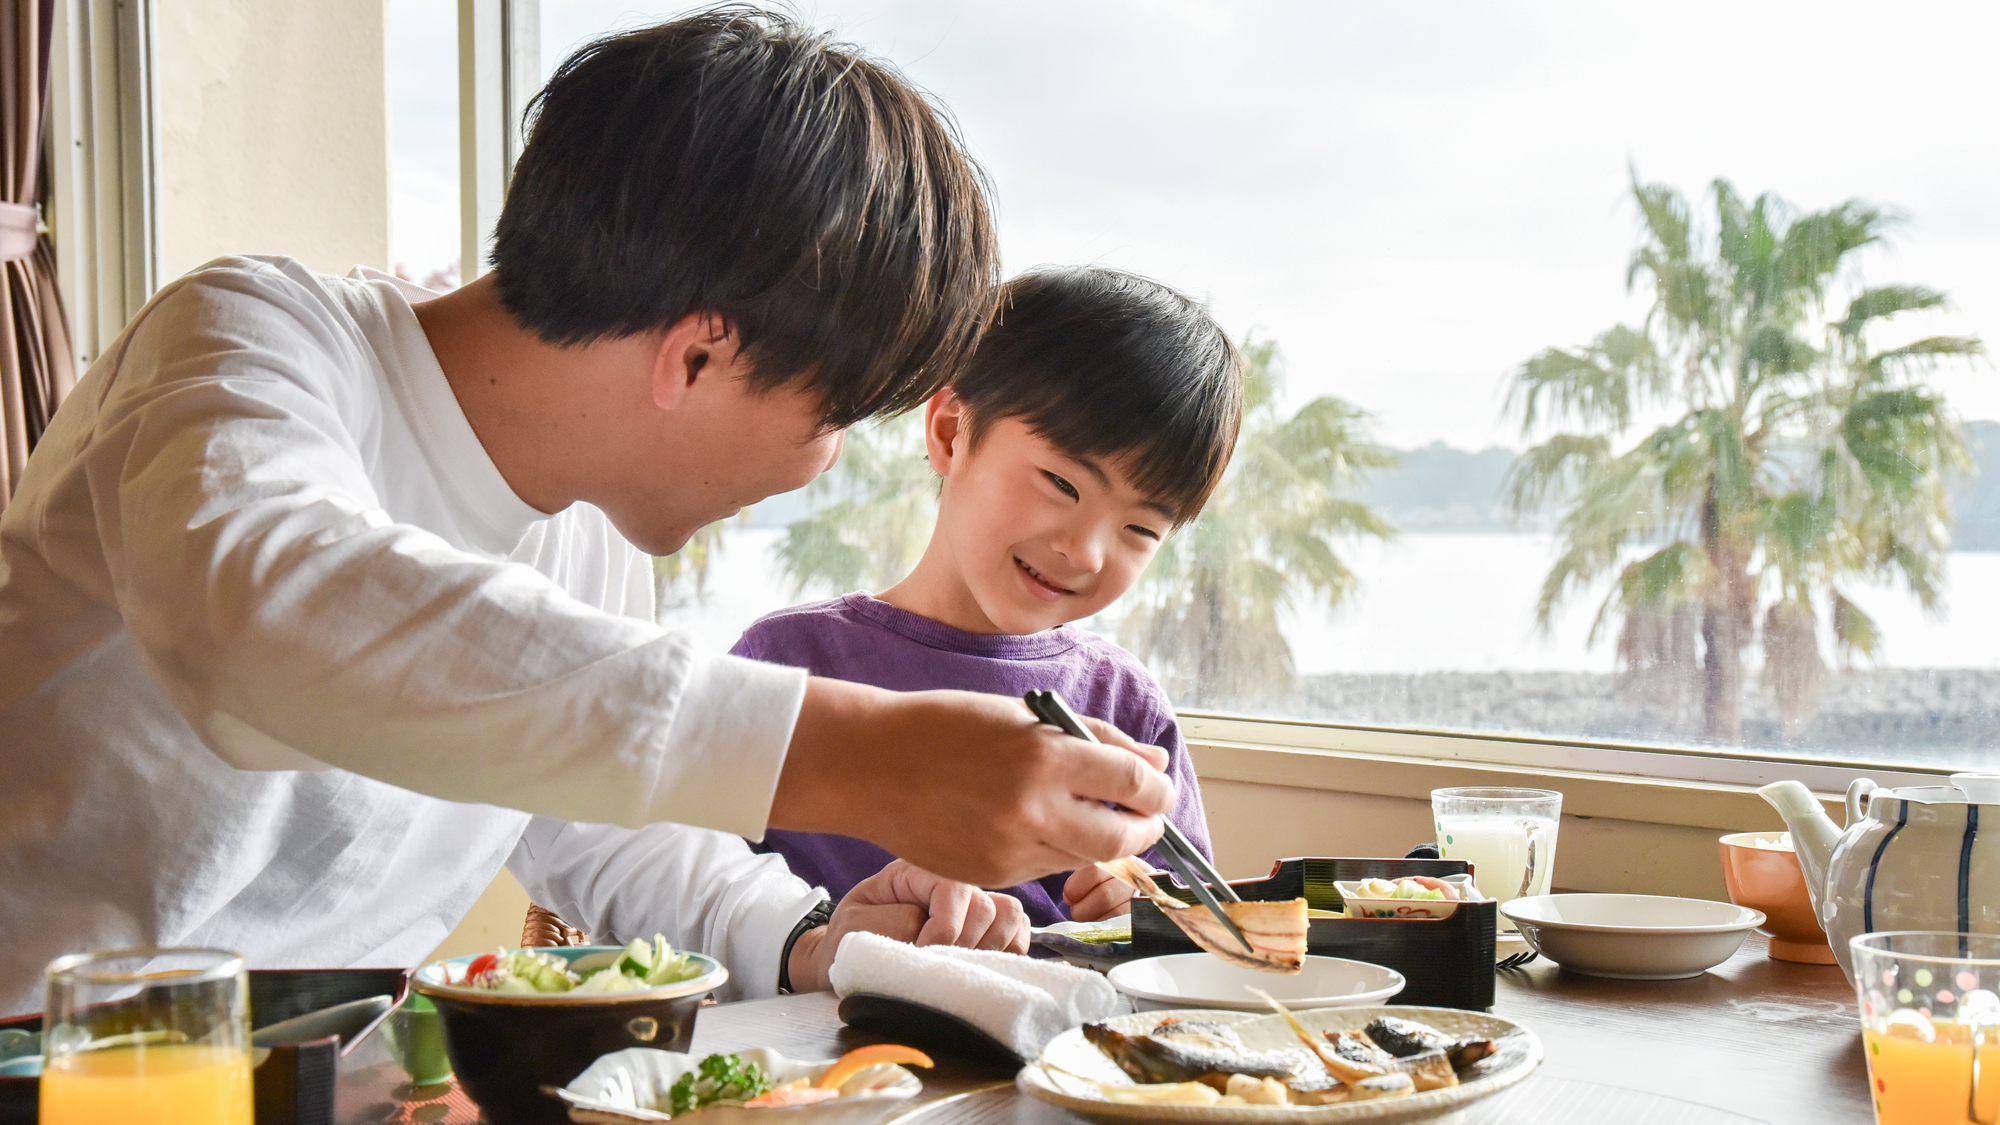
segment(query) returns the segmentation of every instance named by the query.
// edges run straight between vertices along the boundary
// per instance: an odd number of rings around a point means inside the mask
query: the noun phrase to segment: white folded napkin
[[[918,947],[871,933],[853,931],[842,939],[829,975],[835,992],[842,997],[859,992],[885,995],[935,1008],[963,1019],[1026,1058],[1034,1059],[1049,1040],[1068,1028],[1131,1011],[1130,1003],[1100,974],[1051,960],[1038,960],[1010,953],[941,946]]]

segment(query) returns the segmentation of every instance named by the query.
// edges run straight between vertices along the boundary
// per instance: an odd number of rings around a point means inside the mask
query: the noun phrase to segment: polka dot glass
[[[1972,1122],[1988,1125],[2000,1118],[2000,935],[1902,931],[1858,935],[1850,943],[1877,1125],[1905,1125]]]
[[[1475,884],[1485,896],[1504,903],[1517,898],[1548,893],[1556,852],[1562,793],[1550,790],[1499,787],[1441,788],[1432,791],[1435,839],[1443,858],[1462,860],[1472,865]],[[1498,923],[1502,932],[1513,933],[1513,924],[1502,915]]]

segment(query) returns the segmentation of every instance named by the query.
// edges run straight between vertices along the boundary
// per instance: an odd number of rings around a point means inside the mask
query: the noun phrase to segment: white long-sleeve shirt
[[[802,672],[696,652],[689,639],[652,624],[649,563],[587,504],[547,517],[514,495],[467,423],[408,303],[425,292],[369,270],[331,279],[287,259],[218,261],[162,290],[84,378],[43,437],[0,528],[0,1012],[39,1009],[42,965],[64,951],[138,944],[224,946],[256,967],[412,964],[444,937],[505,861],[545,904],[595,931],[630,939],[658,931],[731,962],[744,995],[774,991],[779,945],[819,896],[739,839],[760,837],[805,684]]]

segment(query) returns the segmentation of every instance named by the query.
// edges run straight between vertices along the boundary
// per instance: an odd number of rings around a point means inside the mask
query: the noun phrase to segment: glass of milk
[[[1437,842],[1443,858],[1462,860],[1474,866],[1474,883],[1486,895],[1501,902],[1548,893],[1557,843],[1562,794],[1555,791],[1523,788],[1475,787],[1433,790],[1432,801]],[[1513,931],[1503,914],[1499,924],[1504,933]]]

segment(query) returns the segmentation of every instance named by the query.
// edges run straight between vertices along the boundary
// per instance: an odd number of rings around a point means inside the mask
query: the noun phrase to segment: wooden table
[[[1754,934],[1733,959],[1699,977],[1680,981],[1616,981],[1578,976],[1544,962],[1501,974],[1495,1013],[1533,1029],[1543,1040],[1546,1058],[1537,1075],[1517,1090],[1518,1097],[1532,1097],[1535,1086],[1549,1079],[1600,1083],[1726,1109],[1754,1120],[1776,1123],[1872,1123],[1873,1115],[1854,992],[1837,966],[1803,965],[1767,959],[1764,938]]]
[[[1543,1040],[1546,1056],[1537,1073],[1515,1088],[1451,1118],[1455,1125],[1726,1125],[1749,1122],[1865,1125],[1873,1120],[1852,992],[1837,968],[1768,961],[1762,938],[1754,936],[1732,960],[1696,979],[1663,982],[1613,981],[1577,976],[1544,962],[1501,974],[1495,1013],[1533,1029]],[[701,1013],[692,1050],[701,1054],[766,1046],[802,1058],[829,1057],[874,1039],[840,1026],[831,994],[819,993],[716,1006]],[[897,1125],[1073,1125],[1081,1119],[1014,1092],[1010,1068],[939,1057],[937,1070],[923,1073],[926,1099]],[[410,1091],[405,1085],[389,1099],[371,1098],[367,1114],[343,1115],[344,1125],[400,1120],[454,1125],[464,1111],[439,1091]],[[393,1085],[400,1072],[386,1072],[374,1081]]]

